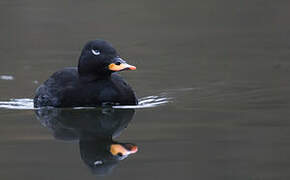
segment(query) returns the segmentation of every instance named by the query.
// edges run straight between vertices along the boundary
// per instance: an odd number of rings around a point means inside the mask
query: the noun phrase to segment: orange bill
[[[110,151],[112,155],[116,155],[121,154],[122,156],[124,155],[128,155],[134,153],[136,153],[138,150],[137,146],[133,146],[132,145],[131,150],[128,150],[121,145],[119,144],[112,144],[110,148]]]
[[[126,63],[121,63],[120,65],[114,64],[116,63],[111,63],[108,67],[110,70],[115,71],[130,70],[136,70],[136,67],[128,64]]]

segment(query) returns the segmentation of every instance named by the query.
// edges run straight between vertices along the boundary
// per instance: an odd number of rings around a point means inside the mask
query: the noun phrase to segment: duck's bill
[[[114,64],[116,63],[111,63],[108,67],[111,71],[115,71],[118,72],[116,71],[131,70],[136,70],[136,67],[128,64],[126,63],[122,63],[119,65]]]
[[[138,151],[138,147],[136,145],[130,144],[125,144],[123,145],[119,144],[112,144],[110,148],[110,151],[112,155],[118,155],[125,156],[127,155],[136,153]]]

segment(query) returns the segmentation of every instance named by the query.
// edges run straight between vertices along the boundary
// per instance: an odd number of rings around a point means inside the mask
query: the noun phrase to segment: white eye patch
[[[100,51],[98,50],[92,50],[94,49],[91,50],[94,55],[100,55]]]

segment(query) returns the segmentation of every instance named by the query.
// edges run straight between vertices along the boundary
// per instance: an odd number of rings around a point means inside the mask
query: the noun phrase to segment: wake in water
[[[139,101],[138,105],[132,105],[124,106],[120,105],[116,106],[112,106],[112,108],[119,109],[129,109],[146,108],[150,108],[162,105],[170,102],[171,98],[163,96],[147,96],[149,97],[144,97],[139,99]],[[33,99],[23,98],[19,99],[10,99],[10,101],[0,101],[0,108],[7,109],[30,110],[36,109],[38,109],[33,107]],[[75,107],[72,109],[89,109],[94,108],[96,107]]]
[[[158,96],[147,96],[149,97],[144,97],[139,99],[138,101],[139,101],[138,105],[133,105],[117,106],[113,106],[113,108],[122,109],[130,109],[145,108],[149,108],[158,106],[170,102],[171,98]]]
[[[24,110],[35,109],[33,105],[33,99],[23,98],[19,99],[10,99],[10,101],[0,101],[0,108],[9,109],[15,109]]]

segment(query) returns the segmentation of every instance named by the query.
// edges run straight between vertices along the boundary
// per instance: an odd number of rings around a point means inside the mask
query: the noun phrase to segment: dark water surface
[[[33,110],[0,109],[0,178],[5,180],[16,179],[71,179],[178,179],[249,179],[253,180],[290,179],[290,86],[289,82],[290,72],[290,22],[290,1],[229,1],[225,0],[191,1],[135,1],[131,0],[115,1],[34,1],[30,0],[16,1],[1,0],[0,5],[0,101],[7,101],[12,98],[32,98],[36,87],[55,71],[66,66],[75,66],[82,47],[88,40],[99,38],[109,40],[129,63],[137,66],[137,72],[121,72],[135,90],[138,97],[157,96],[172,98],[170,103],[155,107],[131,110],[87,110],[75,115],[79,110],[63,113],[56,111],[41,114],[43,118],[39,118]],[[114,134],[114,141],[132,143],[138,145],[138,153],[129,155],[126,159],[114,161],[103,169],[90,166],[103,157],[100,151],[110,139],[93,141],[103,128],[108,135]],[[116,117],[120,117],[119,124],[114,124]]]

